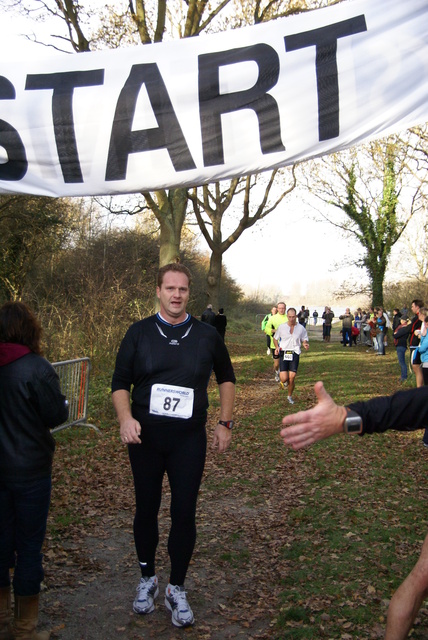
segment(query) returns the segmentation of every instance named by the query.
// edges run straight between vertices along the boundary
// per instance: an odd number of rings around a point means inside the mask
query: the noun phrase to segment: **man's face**
[[[411,304],[411,309],[414,314],[417,315],[419,314],[420,307],[414,303]]]
[[[167,271],[164,275],[162,285],[156,289],[156,294],[160,301],[160,310],[161,314],[165,319],[173,324],[183,321],[186,316],[186,306],[189,299],[189,285],[187,276],[183,273],[171,271]]]
[[[295,325],[297,320],[295,311],[289,311],[287,315],[288,319],[288,324],[291,326]]]
[[[278,304],[278,307],[277,307],[279,315],[284,315],[286,310],[285,304]]]

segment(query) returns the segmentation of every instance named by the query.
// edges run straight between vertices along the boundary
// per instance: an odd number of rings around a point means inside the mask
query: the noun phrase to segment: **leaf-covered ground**
[[[313,639],[370,640],[382,637],[388,598],[414,562],[426,531],[425,494],[426,461],[420,448],[420,435],[394,434],[344,443],[342,437],[296,454],[285,449],[279,437],[280,417],[290,409],[272,378],[271,362],[265,354],[260,336],[231,339],[231,350],[239,379],[233,445],[224,456],[209,451],[198,507],[198,541],[186,584],[197,624],[183,631],[173,628],[161,594],[168,580],[167,533],[169,526],[169,494],[166,482],[160,517],[160,539],[157,570],[162,587],[155,613],[137,617],[131,609],[139,574],[132,537],[133,487],[126,449],[120,445],[116,426],[108,409],[92,419],[104,426],[99,433],[85,429],[72,429],[58,437],[54,474],[54,490],[45,548],[45,588],[41,621],[53,628],[53,637],[64,640],[155,639],[191,638],[198,639]],[[314,346],[309,357],[303,358],[296,388],[296,410],[313,404],[312,383],[324,374],[332,386],[346,357],[337,344]],[[361,347],[354,351],[354,386],[362,372],[371,381],[369,389],[361,385],[361,396],[392,392],[397,386],[392,352],[380,363]],[[412,638],[428,638],[428,616],[423,608]],[[218,401],[213,383],[209,434],[215,421]],[[393,491],[388,489],[392,475],[397,483]]]

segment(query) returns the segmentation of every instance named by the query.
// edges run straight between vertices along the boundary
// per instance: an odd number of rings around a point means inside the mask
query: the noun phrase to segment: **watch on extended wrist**
[[[343,427],[343,432],[349,434],[361,434],[363,429],[363,423],[362,419],[360,415],[354,411],[346,407],[347,415],[344,422]]]
[[[233,428],[234,422],[233,420],[223,421],[224,420],[219,420],[218,423],[219,424],[231,430]]]

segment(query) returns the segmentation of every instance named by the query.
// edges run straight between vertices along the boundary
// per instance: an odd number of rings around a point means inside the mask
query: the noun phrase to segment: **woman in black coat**
[[[42,357],[40,344],[41,328],[37,318],[23,302],[9,302],[0,307],[0,637],[5,640],[44,640],[50,637],[48,632],[36,633],[38,613],[40,586],[44,576],[41,551],[45,535],[50,501],[52,464],[55,445],[50,429],[66,421],[68,414],[67,402],[61,392],[58,376],[49,362]],[[10,568],[13,568],[13,583],[15,607],[13,630],[11,618],[11,591]]]

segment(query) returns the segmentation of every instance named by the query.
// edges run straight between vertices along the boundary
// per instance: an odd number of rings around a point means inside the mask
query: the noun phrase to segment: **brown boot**
[[[0,588],[0,640],[14,640],[12,628],[11,596],[11,590],[10,586]]]
[[[16,640],[49,640],[50,636],[50,631],[35,632],[38,622],[39,598],[39,594],[32,596],[15,596],[14,621],[14,636],[11,636]]]

